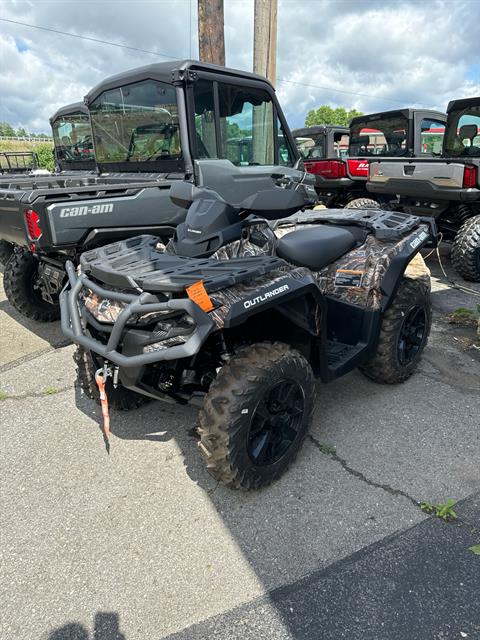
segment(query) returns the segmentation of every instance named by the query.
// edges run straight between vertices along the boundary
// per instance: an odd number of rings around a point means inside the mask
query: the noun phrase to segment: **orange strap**
[[[108,405],[108,400],[107,395],[105,389],[105,383],[103,373],[100,369],[95,375],[95,380],[99,390],[101,405],[103,420],[103,425],[102,430],[105,438],[108,439],[110,434],[110,421]]]

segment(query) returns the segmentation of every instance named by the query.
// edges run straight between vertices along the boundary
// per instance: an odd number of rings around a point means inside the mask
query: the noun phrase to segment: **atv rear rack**
[[[375,209],[349,210],[345,209],[329,209],[302,212],[281,220],[274,226],[279,227],[293,224],[328,223],[345,226],[353,225],[361,227],[370,231],[380,240],[393,240],[398,239],[408,234],[423,222],[431,225],[432,237],[436,236],[435,222],[430,218],[423,218],[400,212]]]
[[[77,276],[73,263],[67,260],[66,267],[71,289],[65,288],[60,295],[61,317],[62,331],[76,343],[121,367],[137,367],[164,360],[173,360],[190,357],[196,354],[214,327],[214,321],[192,301],[187,297],[159,302],[157,296],[144,292],[137,295],[104,289],[83,274]],[[171,346],[162,350],[128,356],[118,351],[126,324],[135,315],[164,311],[183,311],[193,319],[195,327],[184,344]],[[79,306],[79,295],[83,288],[89,289],[106,300],[116,301],[127,303],[112,327],[107,344],[103,344],[86,333],[82,316]]]

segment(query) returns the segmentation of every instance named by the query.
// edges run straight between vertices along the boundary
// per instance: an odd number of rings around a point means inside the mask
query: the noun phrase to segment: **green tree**
[[[19,137],[28,137],[28,134],[26,130],[22,127],[20,127],[16,132],[16,136]]]
[[[354,109],[347,110],[343,107],[339,107],[334,109],[328,105],[321,105],[321,106],[308,112],[305,121],[305,125],[309,126],[325,124],[348,126],[352,118],[363,115],[363,113]]]
[[[33,149],[37,155],[40,168],[43,168],[53,172],[55,165],[53,154],[53,145],[49,143],[43,143],[36,145]]]
[[[9,123],[5,122],[0,122],[0,135],[3,136],[7,136],[11,137],[15,136],[15,131],[14,129]]]

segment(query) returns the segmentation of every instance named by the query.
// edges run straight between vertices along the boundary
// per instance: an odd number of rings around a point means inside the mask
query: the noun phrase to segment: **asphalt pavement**
[[[434,273],[435,324],[419,372],[403,385],[387,387],[370,382],[357,371],[327,386],[319,385],[313,429],[292,469],[274,486],[255,493],[234,492],[218,485],[205,471],[191,430],[197,417],[195,408],[151,402],[134,413],[112,412],[111,451],[107,456],[99,428],[100,410],[74,387],[73,347],[64,341],[57,323],[47,326],[24,321],[0,295],[0,335],[1,507],[0,638],[7,640],[127,640],[173,638],[332,638],[367,639],[480,638],[479,601],[480,557],[468,549],[480,542],[480,354],[474,326],[451,324],[447,316],[459,306],[473,308],[479,300],[450,286],[430,260]],[[419,501],[444,502],[449,498],[460,501],[459,520],[449,524],[426,515],[418,506]]]

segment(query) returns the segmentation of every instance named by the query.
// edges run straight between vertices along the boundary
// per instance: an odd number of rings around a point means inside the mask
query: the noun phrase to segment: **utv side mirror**
[[[174,204],[182,208],[188,209],[192,203],[194,198],[194,191],[195,189],[194,184],[179,180],[174,182],[170,188],[170,198]]]

